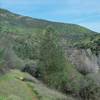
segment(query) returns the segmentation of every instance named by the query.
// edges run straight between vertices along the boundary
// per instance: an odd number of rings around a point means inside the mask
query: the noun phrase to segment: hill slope
[[[68,96],[66,96],[56,91],[49,89],[45,86],[42,84],[37,80],[33,77],[25,73],[19,72],[21,71],[13,70],[11,71],[5,75],[1,77],[0,78],[0,100],[76,100]],[[23,78],[27,80],[20,79]],[[5,88],[6,86],[6,90]]]
[[[16,29],[18,31],[17,29],[24,28],[24,29],[27,28],[32,31],[37,32],[38,32],[42,29],[46,29],[44,28],[48,26],[48,25],[52,25],[55,29],[56,30],[60,33],[65,34],[80,34],[80,35],[84,34],[97,33],[95,32],[94,32],[86,28],[82,27],[78,25],[72,24],[62,23],[54,22],[43,20],[31,18],[32,17],[23,16],[16,14],[13,13],[9,11],[2,9],[0,9],[0,24],[8,26],[10,29],[11,27]],[[26,31],[25,29],[24,33],[25,31],[27,32],[29,31]]]
[[[30,17],[18,15],[11,12],[7,10],[1,9],[0,10],[0,75],[2,75],[0,78],[0,95],[0,99],[3,100],[2,98],[4,98],[4,100],[33,100],[31,99],[38,100],[73,100],[73,98],[68,97],[65,99],[67,97],[60,93],[51,90],[38,81],[33,77],[27,74],[16,70],[17,69],[21,70],[25,68],[27,73],[29,73],[34,76],[38,75],[37,74],[41,76],[38,71],[38,67],[37,69],[39,60],[41,60],[40,57],[40,47],[41,39],[42,41],[44,35],[43,30],[49,25],[53,27],[57,32],[58,33],[56,38],[60,38],[59,39],[61,46],[60,48],[65,47],[66,51],[68,48],[70,54],[72,54],[72,52],[73,48],[78,49],[82,48],[83,49],[88,49],[90,48],[99,58],[97,63],[99,63],[100,56],[99,55],[98,51],[100,51],[100,35],[86,28],[73,24],[61,23],[48,21],[44,20],[36,19]],[[64,91],[69,94],[74,95],[74,96],[79,94],[81,89],[83,89],[82,92],[84,92],[83,98],[87,93],[83,90],[88,88],[88,84],[85,86],[83,86],[83,81],[85,82],[84,76],[75,68],[74,63],[72,63],[69,58],[70,56],[67,52],[66,57],[66,72],[67,78],[64,80],[67,80],[66,86],[64,87]],[[62,79],[64,79],[62,76],[62,72],[59,71],[58,75],[60,75]],[[57,78],[58,80],[61,79],[57,76],[58,77],[50,77],[55,80]],[[91,60],[90,56],[86,53],[86,56],[89,56],[86,60],[89,61],[88,58]],[[100,93],[96,90],[97,88],[97,86],[95,86],[95,90],[93,93],[97,91],[98,94]],[[78,64],[83,65],[80,61],[78,63]],[[90,90],[89,92],[94,96],[95,96],[95,94],[93,95]],[[99,100],[94,98],[93,98],[93,100]],[[53,75],[57,75],[58,74],[54,73]],[[14,69],[16,69],[12,71],[9,70]],[[79,59],[80,59],[78,54],[78,57],[76,56]],[[61,60],[61,56],[60,58],[59,62]],[[80,55],[82,55],[82,51],[81,53]],[[99,98],[99,96],[95,97]],[[86,57],[82,60],[83,61]],[[88,83],[87,80],[86,83]],[[90,82],[89,85],[91,85]],[[83,100],[85,100],[84,97]]]

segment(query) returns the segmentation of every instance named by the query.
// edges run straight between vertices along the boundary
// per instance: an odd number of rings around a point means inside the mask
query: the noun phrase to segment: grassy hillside
[[[64,23],[52,22],[44,20],[31,18],[32,17],[23,16],[16,14],[13,13],[9,11],[2,9],[0,9],[0,22],[1,20],[0,25],[1,23],[4,27],[8,27],[10,31],[16,31],[14,32],[18,31],[22,33],[23,32],[30,32],[28,31],[33,32],[41,32],[41,30],[45,29],[45,27],[49,26],[47,25],[52,25],[55,29],[56,30],[60,33],[63,34],[67,34],[65,35],[70,34],[76,34],[81,35],[95,33],[97,32],[94,32],[86,28],[79,26],[80,25],[70,24]],[[26,27],[27,29],[27,30],[25,29]],[[13,28],[15,29],[12,29]]]
[[[1,77],[0,78],[0,100],[76,100],[68,96],[62,95],[64,94],[59,93],[56,91],[49,89],[33,77],[25,73],[19,72],[21,71],[13,70],[11,71],[5,75]],[[23,82],[23,79],[27,79],[25,80]]]

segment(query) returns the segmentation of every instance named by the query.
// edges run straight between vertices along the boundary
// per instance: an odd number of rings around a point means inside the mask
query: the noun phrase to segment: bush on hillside
[[[80,91],[80,95],[82,99],[83,100],[99,100],[100,96],[100,74],[91,74],[86,76],[84,81],[82,81],[82,87]]]
[[[40,50],[40,60],[38,66],[39,66],[38,69],[40,73],[40,77],[43,81],[44,82],[49,86],[53,88],[55,88],[59,90],[63,91],[67,90],[67,88],[71,90],[69,91],[73,91],[74,90],[75,92],[79,90],[79,84],[78,84],[81,76],[74,68],[68,60],[68,59],[65,58],[64,52],[62,48],[59,43],[60,43],[58,36],[58,35],[54,30],[54,29],[50,27],[48,28],[47,28],[44,34],[44,36],[42,40],[41,39]],[[69,92],[68,90],[67,92]]]

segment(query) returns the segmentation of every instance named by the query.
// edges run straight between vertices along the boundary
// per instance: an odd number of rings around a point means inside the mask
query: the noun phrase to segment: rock
[[[69,55],[69,58],[73,65],[74,64],[76,66],[77,70],[84,74],[91,73],[98,73],[100,66],[100,53],[99,56],[96,55],[92,53],[93,52],[89,49],[84,50],[86,49],[73,49],[69,48],[71,49],[67,50],[67,54]]]

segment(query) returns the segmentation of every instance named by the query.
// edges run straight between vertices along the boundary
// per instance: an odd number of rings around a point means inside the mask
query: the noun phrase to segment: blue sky
[[[100,0],[0,0],[0,7],[3,8],[7,9],[13,12],[27,16],[32,16],[30,17],[36,18],[45,19],[53,21],[62,22],[78,24],[89,28],[95,31],[100,32]]]

